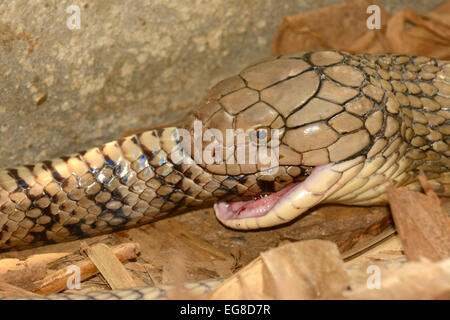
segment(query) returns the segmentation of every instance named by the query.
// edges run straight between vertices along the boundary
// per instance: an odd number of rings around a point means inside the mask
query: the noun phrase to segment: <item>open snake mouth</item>
[[[254,218],[261,217],[267,215],[269,211],[273,208],[275,204],[281,200],[286,193],[293,188],[295,188],[299,183],[294,183],[290,185],[277,192],[263,195],[252,200],[243,201],[227,202],[226,201],[218,202],[215,207],[217,216],[220,220],[228,220],[235,219]]]
[[[334,185],[337,182],[335,174],[331,173],[330,169],[333,164],[329,164],[315,167],[309,176],[304,181],[292,184],[279,191],[253,200],[232,202],[220,201],[214,205],[216,216],[224,225],[237,229],[251,229],[272,226],[287,222],[291,220],[319,202],[326,196],[326,191],[330,188],[323,189],[321,185],[325,183],[330,186]]]

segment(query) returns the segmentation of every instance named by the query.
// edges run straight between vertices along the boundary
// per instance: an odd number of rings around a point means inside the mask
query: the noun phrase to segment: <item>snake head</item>
[[[216,215],[220,221],[230,227],[243,229],[265,227],[290,221],[318,203],[329,202],[366,205],[386,202],[385,189],[389,178],[399,185],[408,184],[415,179],[414,169],[423,164],[429,158],[424,152],[424,144],[434,148],[433,161],[448,162],[448,157],[442,153],[430,134],[428,142],[422,137],[434,129],[425,117],[411,111],[408,106],[418,108],[424,103],[429,110],[439,110],[440,97],[432,99],[443,82],[422,83],[420,88],[409,83],[410,93],[423,91],[427,98],[418,98],[411,94],[407,98],[403,93],[407,88],[396,80],[390,82],[386,80],[419,77],[412,73],[422,70],[436,72],[440,70],[435,61],[428,58],[413,58],[404,56],[356,55],[333,51],[319,51],[278,56],[249,66],[236,76],[226,79],[213,87],[203,102],[194,112],[194,118],[202,123],[205,130],[216,130],[225,136],[226,129],[266,131],[261,137],[270,139],[264,147],[276,156],[276,168],[268,173],[257,160],[256,165],[222,163],[202,166],[206,171],[228,178],[238,178],[245,174],[252,182],[246,185],[242,184],[241,195],[261,195],[265,190],[271,195],[249,201],[219,202],[215,205]],[[223,153],[240,144],[234,140],[217,140],[224,146]],[[420,122],[425,124],[413,124],[411,118]],[[278,131],[279,135],[271,135],[274,129]],[[437,76],[429,75],[429,82]],[[228,154],[236,155],[234,151]]]

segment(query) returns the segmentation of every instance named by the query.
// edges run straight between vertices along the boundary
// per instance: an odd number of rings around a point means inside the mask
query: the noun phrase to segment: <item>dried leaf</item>
[[[387,190],[390,205],[396,228],[403,245],[404,252],[409,261],[420,261],[421,257],[425,257],[433,261],[444,259],[450,257],[450,219],[447,213],[441,208],[439,199],[434,195],[425,195],[418,192],[406,190],[400,190],[390,185]],[[432,192],[428,187],[428,192]]]
[[[445,3],[430,13],[420,15],[407,8],[399,11],[391,18],[375,1],[363,0],[356,0],[321,8],[296,15],[284,17],[280,25],[280,29],[272,44],[272,55],[286,54],[297,51],[303,51],[327,49],[333,49],[355,53],[380,53],[385,52],[429,56],[444,60],[450,59],[450,2]],[[380,9],[381,29],[367,29],[366,22],[370,15],[366,13],[366,8],[375,3]]]
[[[268,251],[261,254],[264,264],[263,272],[264,288],[263,294],[279,299],[325,299],[329,298],[334,299],[342,297],[342,291],[347,287],[349,280],[339,251],[336,244],[328,241],[318,240],[309,240],[293,243],[274,249]]]
[[[442,261],[434,263],[429,261],[415,262],[407,263],[402,267],[387,273],[381,274],[380,281],[380,289],[369,289],[365,282],[362,283],[351,291],[346,292],[345,296],[350,299],[444,299],[450,299],[450,258]]]

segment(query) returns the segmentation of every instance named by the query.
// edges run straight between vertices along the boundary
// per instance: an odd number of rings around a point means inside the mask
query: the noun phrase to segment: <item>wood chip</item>
[[[73,266],[79,267],[80,273],[80,280],[82,281],[93,276],[99,272],[99,270],[91,260],[87,259],[66,267],[52,273],[43,279],[35,282],[37,288],[34,292],[39,294],[46,295],[59,292],[67,288],[67,281],[73,274]],[[113,248],[112,251],[115,257],[120,261],[124,261],[136,258],[139,248],[137,244],[133,243],[124,243]]]
[[[38,254],[31,256],[24,260],[20,260],[16,258],[9,258],[0,260],[0,282],[4,282],[9,283],[27,290],[33,291],[37,287],[33,282],[39,280],[46,276],[48,264],[49,264],[65,256],[69,255],[69,253],[49,253],[45,254]]]
[[[0,300],[9,298],[10,297],[21,297],[34,296],[38,296],[38,295],[32,292],[13,285],[4,282],[0,282]]]
[[[116,256],[111,248],[104,244],[97,244],[90,247],[87,251],[87,255],[95,265],[105,279],[113,290],[120,289],[132,288],[136,286],[136,284],[130,273],[126,269],[121,262]]]

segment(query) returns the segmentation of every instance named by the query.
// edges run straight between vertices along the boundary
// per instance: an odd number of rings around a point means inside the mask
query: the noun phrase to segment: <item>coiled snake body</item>
[[[215,129],[225,137],[227,129],[256,130],[256,144],[262,131],[266,132],[268,154],[278,146],[278,168],[267,174],[259,158],[252,163],[227,162],[208,164],[196,161],[193,153],[175,128],[153,130],[121,139],[87,151],[32,165],[0,171],[0,250],[17,249],[92,236],[147,223],[197,207],[215,205],[216,216],[226,226],[243,229],[266,227],[287,222],[319,203],[333,203],[367,205],[387,202],[385,191],[389,179],[399,186],[416,186],[417,171],[422,169],[437,190],[449,194],[450,63],[425,57],[390,55],[351,54],[332,51],[320,51],[280,56],[251,65],[240,73],[217,84],[186,121],[184,128],[194,136],[195,121],[201,121],[202,130]],[[225,152],[236,145],[234,140],[222,142],[224,159],[236,158],[236,151]],[[174,161],[174,149],[186,160],[182,164]],[[270,129],[279,129],[279,140],[270,135]],[[272,194],[257,200],[250,200],[264,193]],[[255,141],[245,140],[244,147]]]

